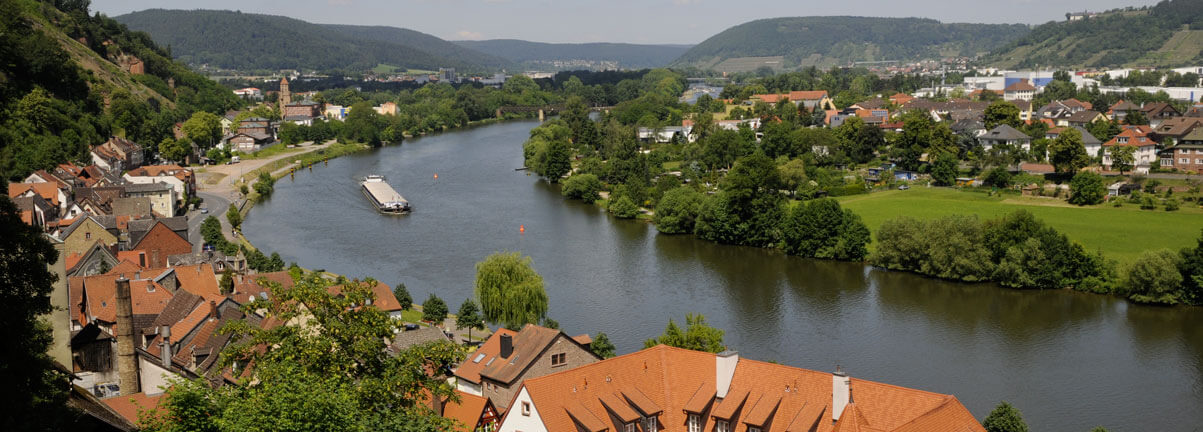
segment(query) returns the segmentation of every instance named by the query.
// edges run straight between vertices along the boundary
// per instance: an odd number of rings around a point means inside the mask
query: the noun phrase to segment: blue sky
[[[856,0],[849,1],[811,0],[403,0],[211,0],[203,2],[172,0],[92,0],[92,9],[113,16],[150,8],[187,9],[224,9],[288,16],[316,23],[382,25],[410,28],[450,40],[511,38],[545,42],[613,42],[691,44],[697,43],[729,27],[755,19],[788,16],[841,15],[934,18],[945,22],[1022,23],[1036,24],[1063,19],[1066,12],[1156,4],[1153,0]]]

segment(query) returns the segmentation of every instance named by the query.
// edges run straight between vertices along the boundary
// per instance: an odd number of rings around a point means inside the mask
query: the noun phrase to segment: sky
[[[150,8],[181,9],[222,9],[287,16],[315,23],[396,26],[424,32],[449,40],[516,39],[544,42],[620,42],[646,44],[695,44],[732,26],[756,19],[791,16],[839,15],[931,18],[946,22],[1039,24],[1053,20],[1063,20],[1067,11],[1098,11],[1114,8],[1156,4],[1155,0],[889,0],[822,1],[818,0],[446,0],[211,0],[203,2],[172,0],[92,0],[91,10],[114,16]]]

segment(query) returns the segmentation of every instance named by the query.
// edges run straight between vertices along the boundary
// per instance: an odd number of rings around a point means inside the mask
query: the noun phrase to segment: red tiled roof
[[[789,92],[788,96],[791,101],[800,101],[819,100],[828,96],[828,92],[825,90],[817,90],[813,91],[793,91]]]
[[[139,424],[138,414],[140,410],[153,411],[157,409],[163,394],[148,396],[144,392],[140,392],[127,396],[120,396],[103,399],[102,402],[111,408],[127,420],[134,424]]]
[[[174,268],[177,279],[179,283],[179,288],[200,296],[207,300],[223,301],[224,297],[220,292],[217,279],[210,265],[206,263],[196,265],[178,266]]]
[[[60,205],[59,194],[60,190],[56,183],[48,182],[42,183],[10,183],[8,186],[8,194],[9,198],[15,198],[31,190],[42,198],[58,207]]]
[[[727,397],[698,403],[699,399],[715,393],[716,354],[659,346],[633,353],[542,377],[527,379],[523,384],[548,431],[574,430],[579,423],[570,412],[589,412],[606,420],[610,405],[623,402],[616,395],[641,394],[662,411],[658,416],[658,423],[674,429],[686,423],[687,412],[702,409],[709,403],[714,407],[703,418],[702,430],[713,430],[714,417],[735,417],[730,429],[742,431],[748,424],[767,423],[764,432],[801,431],[830,432],[835,430],[892,431],[938,430],[980,432],[984,430],[954,397],[857,379],[850,380],[854,401],[846,407],[838,422],[831,422],[832,374],[746,359],[738,359]],[[637,409],[637,402],[627,399],[629,409]],[[768,417],[778,419],[768,423]]]
[[[457,391],[456,393],[460,400],[459,402],[449,401],[445,403],[443,410],[443,417],[459,421],[456,432],[469,432],[473,431],[489,403],[488,399],[483,397]]]
[[[1142,125],[1134,126],[1128,125],[1123,127],[1122,131],[1103,145],[1106,146],[1128,146],[1139,147],[1154,146],[1158,144],[1149,136],[1152,131],[1149,126]],[[1121,142],[1122,139],[1126,142]]]
[[[468,357],[454,372],[455,376],[473,383],[481,383],[480,373],[489,362],[497,358],[500,352],[500,339],[501,335],[515,336],[518,333],[508,329],[502,328],[494,332],[492,336],[474,352],[470,353]],[[480,354],[485,354],[479,360],[475,360]]]
[[[1034,91],[1038,89],[1036,87],[1029,83],[1027,79],[1022,79],[1015,83],[1008,86],[1004,89],[1005,92],[1020,91]]]
[[[112,323],[116,322],[116,281],[122,274],[111,272],[103,275],[71,278],[70,283],[73,306],[82,304],[86,292],[87,314],[100,320]],[[158,315],[171,299],[173,295],[170,291],[149,279],[130,280],[131,296],[134,315]],[[126,273],[127,278],[133,274]],[[88,317],[84,317],[86,322]]]

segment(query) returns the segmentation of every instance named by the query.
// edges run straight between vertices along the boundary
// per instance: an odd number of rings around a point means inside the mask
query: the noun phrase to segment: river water
[[[689,237],[659,235],[651,224],[613,219],[594,206],[562,200],[557,188],[514,168],[522,166],[521,145],[536,121],[497,124],[415,139],[401,145],[343,157],[279,180],[273,197],[255,207],[243,225],[247,236],[257,247],[280,253],[285,260],[354,277],[370,276],[392,285],[404,282],[418,303],[435,292],[454,309],[473,292],[474,264],[495,251],[519,251],[533,258],[536,270],[544,277],[550,300],[550,315],[570,334],[606,332],[622,354],[642,348],[643,341],[660,334],[670,317],[681,323],[687,313],[702,313],[711,324],[726,331],[726,343],[746,357],[830,372],[838,364],[852,376],[957,396],[980,420],[1003,399],[1017,406],[1035,431],[1086,431],[1099,424],[1113,431],[1203,431],[1203,308],[1164,308],[1137,306],[1110,297],[1061,291],[1019,292],[984,284],[958,284],[872,269],[860,264],[812,261],[758,249],[717,245]],[[358,190],[358,178],[381,173],[416,209],[405,217],[378,215]]]

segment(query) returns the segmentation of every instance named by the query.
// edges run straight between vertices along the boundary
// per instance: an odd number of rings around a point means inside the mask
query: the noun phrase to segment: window
[[[85,239],[90,241],[92,234],[91,232],[86,232],[85,235]]]
[[[748,428],[748,432],[759,432],[763,431],[760,429],[762,428],[749,426]]]
[[[642,419],[643,427],[643,432],[658,432],[658,425],[656,417],[645,417]]]
[[[530,403],[526,401],[522,402],[522,415],[525,416],[530,416],[531,408]]]
[[[701,419],[699,415],[695,414],[690,414],[688,418],[687,427],[687,432],[701,432],[702,428]]]
[[[1203,159],[1196,159],[1195,162],[1197,164],[1203,164]]]
[[[552,354],[551,359],[552,366],[561,366],[566,364],[566,353],[559,353],[557,354]]]
[[[1189,163],[1189,158],[1181,158],[1180,157],[1179,162],[1185,164]]]
[[[624,432],[636,432],[636,424],[633,422],[629,423],[624,424]]]
[[[725,420],[717,420],[715,427],[715,432],[730,432],[729,426],[729,422]]]

